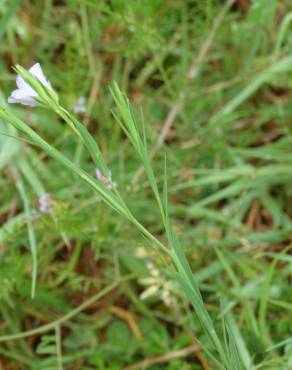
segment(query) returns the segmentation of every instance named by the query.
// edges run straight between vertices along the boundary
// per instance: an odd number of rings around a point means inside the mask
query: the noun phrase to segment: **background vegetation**
[[[27,67],[39,61],[60,98],[62,105],[72,112],[82,105],[81,97],[85,97],[85,112],[75,112],[98,142],[119,189],[133,213],[158,239],[164,240],[163,226],[139,159],[111,113],[116,108],[109,88],[115,80],[130,98],[137,121],[144,120],[158,185],[163,186],[165,153],[167,157],[169,200],[172,221],[200,287],[206,307],[220,329],[226,313],[244,363],[251,369],[287,370],[292,368],[291,236],[292,232],[291,209],[292,152],[291,145],[292,5],[290,0],[203,0],[126,0],[103,0],[37,1],[3,0],[0,9],[0,62],[1,100],[5,101],[15,85],[15,73],[11,67],[17,63]],[[170,275],[166,263],[149,249],[149,243],[129,224],[107,207],[96,194],[54,160],[24,140],[16,140],[17,131],[0,121],[0,317],[0,370],[97,369],[206,370],[217,368],[204,350],[205,335],[177,281]],[[70,131],[61,119],[46,109],[15,106],[13,111],[50,143],[94,176],[95,169],[86,153],[72,138]],[[38,268],[35,297],[31,297],[32,268],[35,258],[32,247],[36,247]],[[27,337],[7,340],[2,336],[33,330]],[[40,200],[46,192],[48,209],[42,212]],[[32,212],[34,219],[27,219],[28,212]],[[107,291],[99,297],[105,286]]]

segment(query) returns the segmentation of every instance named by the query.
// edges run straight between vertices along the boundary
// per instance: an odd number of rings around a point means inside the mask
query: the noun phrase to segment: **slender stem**
[[[35,233],[33,228],[31,210],[29,202],[23,181],[22,181],[20,177],[16,182],[16,186],[19,192],[21,199],[22,199],[27,220],[27,230],[29,242],[32,258],[32,278],[31,293],[31,297],[34,298],[36,289],[37,277],[38,262],[37,259],[37,249],[36,238]]]
[[[131,220],[131,221],[144,235],[144,236],[157,245],[166,253],[171,256],[171,250],[170,250],[163,244],[138,221],[133,217]]]
[[[62,361],[62,356],[61,339],[61,335],[60,326],[56,324],[55,329],[56,342],[57,358],[58,370],[63,370]]]
[[[133,278],[135,276],[130,275],[115,282],[105,288],[91,297],[80,305],[75,308],[60,318],[50,323],[46,324],[34,329],[14,334],[1,336],[0,341],[1,342],[23,338],[49,331],[56,328],[56,326],[59,326],[65,322],[71,319],[97,301],[116,288],[120,283]]]

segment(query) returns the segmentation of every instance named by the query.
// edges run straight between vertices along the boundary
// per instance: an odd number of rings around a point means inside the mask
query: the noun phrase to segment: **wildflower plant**
[[[171,224],[168,200],[167,163],[165,159],[163,190],[159,189],[148,150],[145,126],[142,123],[142,134],[139,130],[133,115],[130,104],[127,98],[121,91],[115,82],[111,88],[111,92],[117,108],[114,115],[140,159],[144,167],[146,175],[159,209],[167,241],[166,245],[143,226],[128,207],[126,201],[119,191],[119,187],[111,180],[111,172],[107,166],[101,151],[95,139],[91,136],[86,127],[61,105],[57,94],[48,82],[42,71],[38,63],[28,71],[18,65],[15,69],[18,74],[17,79],[18,90],[14,91],[8,100],[9,103],[20,103],[26,105],[43,107],[52,110],[66,122],[77,140],[81,143],[91,156],[93,167],[96,168],[95,175],[86,171],[68,158],[59,150],[50,144],[18,117],[5,105],[0,106],[0,117],[6,122],[12,125],[28,139],[34,145],[40,148],[49,156],[57,161],[81,179],[97,193],[106,204],[127,220],[149,241],[149,245],[160,255],[164,256],[169,263],[168,268],[171,273],[180,284],[186,296],[193,307],[199,321],[208,339],[206,343],[201,343],[202,347],[212,358],[218,369],[234,370],[244,368],[234,339],[230,332],[228,324],[225,324],[226,338],[223,340],[206,308],[197,283],[177,236],[174,231]],[[9,335],[0,338],[0,340],[10,339]],[[21,334],[12,336],[12,338],[21,337]]]

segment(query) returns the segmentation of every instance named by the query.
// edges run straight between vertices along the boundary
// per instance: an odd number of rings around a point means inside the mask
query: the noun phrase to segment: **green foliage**
[[[36,354],[43,357],[43,358],[37,361],[36,360],[35,369],[47,370],[51,370],[56,369],[57,365],[57,361],[56,357],[57,349],[55,337],[54,335],[45,335],[41,337],[41,340],[36,349]]]

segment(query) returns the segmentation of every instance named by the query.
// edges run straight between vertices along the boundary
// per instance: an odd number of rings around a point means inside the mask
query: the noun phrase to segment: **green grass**
[[[123,0],[108,1],[76,0],[65,2],[3,1],[0,11],[1,58],[0,63],[1,96],[0,123],[0,298],[0,369],[17,370],[164,369],[173,370],[246,369],[289,370],[292,366],[291,315],[291,204],[292,152],[291,148],[292,4],[284,0],[219,1]],[[18,64],[26,68],[18,70],[39,93],[44,107],[7,106],[6,100],[15,86],[15,72],[12,67]],[[45,89],[24,70],[36,62],[40,62],[58,97]],[[110,189],[95,177],[96,166],[106,175],[110,169],[116,186]],[[51,193],[50,213],[39,214],[39,198],[45,193]],[[73,107],[83,95],[86,99],[86,113],[74,114]]]

